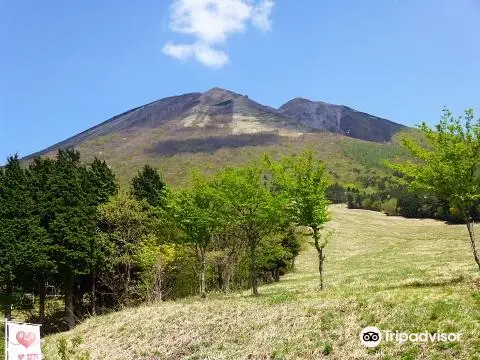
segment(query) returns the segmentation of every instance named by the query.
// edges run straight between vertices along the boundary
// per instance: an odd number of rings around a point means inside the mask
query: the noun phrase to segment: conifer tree
[[[152,206],[157,207],[161,207],[165,205],[166,193],[166,185],[157,170],[147,164],[143,168],[131,181],[131,194],[138,200],[145,200]]]

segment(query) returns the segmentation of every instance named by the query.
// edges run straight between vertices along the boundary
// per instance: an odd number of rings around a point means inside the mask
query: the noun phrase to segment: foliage
[[[224,200],[227,222],[238,231],[237,237],[242,238],[247,247],[251,266],[250,271],[252,291],[255,296],[258,292],[257,254],[258,247],[262,238],[278,230],[286,215],[284,199],[279,196],[275,196],[269,188],[265,169],[259,164],[252,164],[241,168],[228,168],[220,172],[215,178],[214,187]]]
[[[272,280],[278,282],[281,276],[285,275],[288,271],[292,269],[294,264],[294,260],[299,253],[300,249],[300,243],[299,238],[295,232],[293,226],[289,226],[280,232],[264,237],[260,243],[258,253],[258,268],[263,275],[264,280],[267,282]]]
[[[318,253],[319,263],[320,287],[323,288],[323,265],[325,258],[324,249],[328,241],[328,237],[324,237],[324,241],[320,242],[320,236],[319,231],[329,219],[327,207],[328,203],[326,196],[326,192],[328,185],[327,177],[325,172],[326,168],[324,163],[314,158],[312,152],[305,152],[300,155],[295,155],[282,159],[278,164],[272,163],[267,159],[270,164],[273,171],[273,186],[281,195],[286,197],[288,204],[288,212],[289,216],[296,225],[301,226],[309,227],[313,232],[314,245]]]
[[[397,160],[400,159],[404,160],[410,157],[408,151],[397,144],[381,144],[369,142],[351,141],[344,141],[342,145],[345,155],[350,158],[354,159],[366,169],[379,169],[388,170],[385,164],[385,159]]]
[[[326,197],[331,203],[335,204],[346,203],[347,199],[347,197],[346,188],[338,183],[334,183],[329,185],[326,190]]]
[[[139,286],[142,281],[142,273],[146,271],[156,263],[156,254],[158,250],[155,237],[150,227],[149,211],[152,211],[146,201],[138,201],[129,194],[124,192],[120,193],[110,198],[109,202],[101,205],[98,210],[98,222],[100,243],[106,257],[105,266],[100,276],[100,283],[107,293],[112,294],[112,298],[106,302],[114,306],[125,305],[144,299],[144,294],[139,291]]]
[[[292,269],[301,246],[288,212],[288,197],[274,184],[272,171],[261,161],[239,168],[227,168],[209,178],[194,173],[189,187],[168,193],[157,171],[147,165],[132,182],[132,189],[119,192],[116,177],[105,162],[95,159],[89,164],[82,163],[76,150],[60,150],[55,159],[36,158],[24,169],[17,157],[10,158],[5,168],[0,169],[0,220],[4,226],[0,228],[0,251],[3,255],[0,273],[0,292],[9,308],[12,303],[18,309],[25,294],[39,295],[39,317],[29,313],[28,318],[37,319],[51,329],[72,328],[77,320],[86,315],[150,301],[192,295],[200,277],[200,294],[205,297],[206,289],[223,291],[250,286],[256,295],[258,282],[279,281],[280,277]],[[60,312],[46,314],[48,289],[57,288],[54,294],[63,296],[66,318],[65,324],[51,324],[52,319],[59,319]]]
[[[83,278],[89,275],[99,257],[96,239],[96,206],[106,200],[110,194],[116,191],[115,177],[106,164],[98,160],[87,166],[80,162],[80,154],[73,150],[60,150],[55,160],[36,158],[26,169],[21,167],[17,156],[10,157],[5,168],[0,170],[0,249],[2,265],[0,272],[0,289],[7,298],[6,314],[8,317],[13,293],[40,293],[40,321],[45,320],[45,289],[47,282],[61,285],[64,290],[68,323],[71,328],[80,309],[75,303],[79,302],[82,293],[74,294],[74,288],[82,285]]]
[[[403,174],[411,189],[437,194],[448,199],[451,204],[467,212],[480,201],[480,120],[474,121],[473,110],[467,110],[464,117],[454,118],[449,110],[444,109],[442,118],[436,128],[431,128],[425,123],[421,124],[419,128],[428,141],[428,147],[424,147],[416,140],[404,137],[403,144],[417,160],[417,162],[410,161],[404,164],[391,164],[391,167]]]
[[[408,183],[409,189],[435,194],[440,198],[447,200],[451,207],[457,208],[466,223],[469,232],[472,249],[475,260],[480,269],[480,258],[476,249],[476,237],[474,229],[474,213],[480,202],[480,119],[474,120],[473,109],[466,110],[464,117],[454,117],[448,109],[444,109],[440,121],[434,128],[430,128],[425,122],[418,127],[427,140],[427,146],[414,139],[404,138],[403,144],[410,152],[416,160],[401,164],[391,164],[392,168],[405,175],[403,180]]]
[[[146,200],[151,206],[160,207],[165,204],[166,194],[166,186],[157,170],[146,164],[131,181],[131,194],[138,200]]]
[[[224,209],[223,200],[212,185],[199,175],[195,173],[192,180],[192,187],[179,191],[170,207],[170,211],[178,227],[182,230],[184,235],[182,238],[183,242],[193,246],[197,258],[200,276],[200,295],[205,298],[206,294],[205,274],[207,263],[207,251],[210,247],[215,239],[225,227],[226,223],[224,214],[223,213]]]

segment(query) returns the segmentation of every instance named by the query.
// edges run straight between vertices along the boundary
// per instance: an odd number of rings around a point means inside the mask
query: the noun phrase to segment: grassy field
[[[248,291],[228,295],[210,294],[207,300],[194,297],[178,301],[153,304],[91,319],[78,326],[73,332],[52,336],[45,339],[46,356],[51,355],[58,337],[80,335],[85,341],[84,348],[89,350],[94,359],[373,359],[480,359],[480,278],[470,251],[466,227],[461,225],[449,225],[433,220],[416,220],[385,216],[379,213],[361,210],[348,210],[342,205],[333,205],[331,209],[333,220],[328,226],[337,230],[327,250],[326,269],[326,289],[320,293],[318,287],[316,253],[308,244],[297,260],[296,272],[286,276],[278,283],[262,286],[259,297],[251,297]],[[360,345],[359,334],[362,328],[370,324],[383,329],[411,332],[462,332],[461,341],[452,343],[406,343],[382,342],[379,347],[370,350]]]

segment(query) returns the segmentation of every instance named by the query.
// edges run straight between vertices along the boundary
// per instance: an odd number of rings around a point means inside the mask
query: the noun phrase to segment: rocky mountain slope
[[[130,178],[133,170],[148,162],[158,166],[175,182],[181,182],[180,176],[184,176],[190,167],[195,166],[214,168],[244,162],[256,154],[267,152],[274,154],[291,152],[307,148],[317,150],[330,162],[340,159],[340,163],[348,168],[343,155],[346,138],[366,140],[372,144],[366,147],[391,146],[392,136],[407,128],[399,124],[345,107],[302,99],[294,99],[277,109],[262,105],[242,95],[221,88],[214,88],[204,93],[191,93],[165,98],[127,111],[81,133],[27,157],[27,161],[35,156],[54,154],[58,148],[75,147],[87,158],[95,156],[106,159],[119,172],[121,178]]]
[[[288,102],[280,107],[280,113],[295,119],[300,123],[315,129],[343,134],[351,137],[369,141],[382,142],[389,141],[395,133],[404,129],[406,127],[391,121],[358,111],[348,107],[330,104],[323,102],[315,102],[307,99],[297,98]]]

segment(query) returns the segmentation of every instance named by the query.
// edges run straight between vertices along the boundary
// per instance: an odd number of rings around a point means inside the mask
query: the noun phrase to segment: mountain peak
[[[203,93],[204,95],[213,96],[224,95],[237,96],[241,96],[241,95],[229,90],[222,88],[218,87],[214,87]]]

